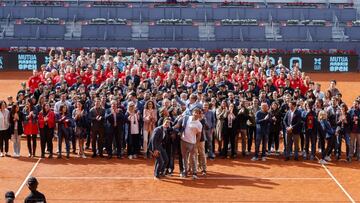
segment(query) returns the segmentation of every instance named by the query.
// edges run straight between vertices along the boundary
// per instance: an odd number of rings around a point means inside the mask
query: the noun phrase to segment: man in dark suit
[[[284,119],[283,120],[284,126],[286,130],[286,135],[287,137],[286,142],[287,148],[286,146],[285,161],[289,160],[290,152],[291,147],[292,149],[292,143],[294,143],[295,147],[294,156],[294,160],[298,160],[299,143],[301,128],[301,122],[302,116],[301,118],[301,113],[296,107],[296,101],[291,101],[289,104],[289,109],[285,115]]]
[[[171,121],[169,118],[165,118],[162,125],[154,129],[152,136],[150,140],[150,147],[149,147],[153,154],[156,159],[155,162],[154,177],[155,179],[159,179],[161,175],[165,175],[165,168],[169,160],[166,151],[164,147],[164,142],[168,133],[168,129],[170,128]]]
[[[130,76],[129,74],[126,78],[126,86],[129,86],[129,81],[131,80],[134,85],[135,88],[137,88],[140,83],[140,77],[138,74],[137,76],[136,69],[132,68],[134,69],[131,69],[131,71]]]
[[[100,157],[103,157],[103,153],[104,135],[104,130],[105,112],[104,108],[101,107],[101,103],[100,98],[97,97],[95,100],[95,106],[91,109],[89,113],[90,115],[91,125],[91,129],[92,149],[93,153],[92,158],[94,158],[97,156],[96,143],[98,144],[98,152]]]
[[[107,109],[106,111],[105,118],[107,122],[106,128],[107,136],[107,144],[108,158],[111,159],[113,150],[112,148],[114,137],[115,139],[115,146],[117,150],[117,158],[121,160],[121,142],[124,132],[125,116],[122,110],[118,108],[116,100],[112,100],[114,101],[111,101],[111,108]]]

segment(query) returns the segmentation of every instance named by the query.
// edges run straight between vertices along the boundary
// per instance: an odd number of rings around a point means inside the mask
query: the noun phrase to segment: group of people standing
[[[269,154],[279,155],[283,152],[285,160],[300,158],[314,160],[320,151],[320,163],[325,164],[334,155],[335,159],[340,159],[342,154],[342,141],[346,143],[346,160],[351,162],[354,156],[360,160],[360,98],[356,99],[350,108],[341,99],[342,95],[336,87],[336,81],[332,80],[326,92],[321,91],[320,84],[312,82],[309,77],[299,71],[297,63],[290,69],[284,66],[280,59],[277,64],[272,64],[267,56],[257,56],[254,51],[247,55],[240,50],[234,55],[219,55],[213,56],[209,53],[156,53],[151,50],[140,53],[138,50],[126,57],[119,51],[114,58],[107,49],[104,54],[99,56],[81,51],[78,56],[70,52],[50,50],[50,62],[34,71],[27,84],[23,84],[15,99],[10,96],[7,102],[0,101],[0,156],[9,156],[9,140],[12,139],[14,146],[13,157],[20,157],[21,134],[26,136],[29,157],[35,157],[39,136],[42,159],[47,153],[50,159],[55,153],[58,158],[62,158],[65,142],[65,155],[68,159],[71,153],[76,153],[79,157],[86,158],[90,149],[92,158],[105,156],[110,159],[114,156],[120,159],[126,154],[129,159],[154,156],[156,160],[154,175],[157,178],[174,172],[175,160],[179,160],[180,176],[187,177],[190,172],[195,180],[199,169],[204,176],[207,172],[207,158],[213,160],[216,156],[226,158],[235,158],[240,155],[248,156],[254,152],[253,161],[260,159],[264,161]],[[58,139],[54,149],[54,137]]]

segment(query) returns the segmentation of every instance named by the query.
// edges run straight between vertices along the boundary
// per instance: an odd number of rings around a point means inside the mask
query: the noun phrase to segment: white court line
[[[20,187],[15,194],[15,198],[16,197],[18,196],[25,185],[28,179],[32,174],[38,165],[41,159],[40,157],[37,162],[35,164],[32,169],[28,174],[26,178],[24,180]]]
[[[330,171],[324,164],[321,164],[322,166],[328,174],[334,181],[346,196],[347,196],[351,203],[355,203],[354,199],[351,196],[344,188],[340,183]],[[319,160],[319,159],[317,156],[316,158]]]
[[[43,176],[45,177],[37,177],[38,179],[59,180],[151,180],[155,178],[151,176],[116,176],[113,177],[109,176],[101,176],[88,177],[78,176],[74,177],[56,176],[47,176],[49,177]],[[203,177],[200,176],[199,179],[206,180],[333,180],[330,178],[303,178],[281,177],[267,177],[263,178],[251,177],[233,177],[229,176],[221,177],[213,177],[209,176]],[[174,177],[167,177],[164,179],[173,179],[186,180],[186,179],[178,177],[172,176]]]

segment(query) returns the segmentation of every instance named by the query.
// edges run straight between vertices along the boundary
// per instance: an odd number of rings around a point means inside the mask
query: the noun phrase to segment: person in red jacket
[[[27,142],[29,154],[29,157],[35,157],[36,147],[36,140],[38,132],[38,117],[35,110],[33,105],[31,99],[28,99],[23,110],[24,119],[24,123],[23,127],[24,129],[24,133],[27,137]],[[32,140],[32,145],[31,143]]]
[[[275,85],[277,88],[281,87],[285,87],[285,73],[281,72],[280,75],[280,77],[276,80]]]
[[[33,74],[28,80],[28,86],[30,89],[31,93],[34,93],[35,89],[38,88],[38,84],[41,82],[41,78],[40,78],[38,70],[33,70]]]
[[[49,158],[53,158],[53,143],[52,141],[54,136],[55,120],[55,116],[54,112],[50,109],[50,104],[46,102],[43,106],[41,111],[38,116],[40,133],[41,154],[41,158],[45,158],[45,149],[46,145],[49,152]]]
[[[69,87],[70,87],[77,82],[76,79],[77,75],[78,76],[76,72],[76,69],[73,67],[71,67],[70,70],[70,72],[65,74],[65,79]]]

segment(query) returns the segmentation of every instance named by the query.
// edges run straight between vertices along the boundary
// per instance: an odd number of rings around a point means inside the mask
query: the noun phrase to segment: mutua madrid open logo
[[[346,56],[331,56],[330,59],[329,64],[329,68],[330,72],[348,72],[349,70],[349,58]]]

